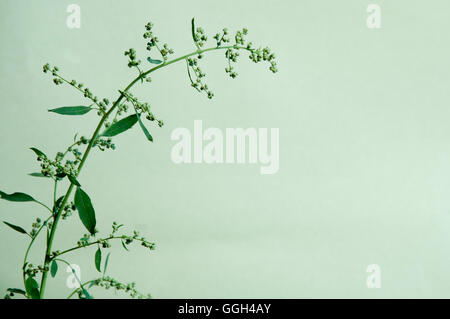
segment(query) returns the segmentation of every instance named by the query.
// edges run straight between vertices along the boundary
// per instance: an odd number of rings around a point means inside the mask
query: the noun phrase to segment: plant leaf
[[[55,277],[58,270],[58,266],[56,260],[53,260],[51,264],[51,268],[50,270],[51,276],[54,278]]]
[[[149,57],[147,57],[147,61],[153,64],[161,64],[162,62],[161,60],[157,59],[153,59]]]
[[[129,250],[123,240],[121,242],[124,249],[128,251],[129,251]]]
[[[80,187],[81,185],[74,176],[70,175],[67,175],[69,180],[70,180],[71,183],[75,185]]]
[[[195,24],[194,19],[196,18],[192,18],[191,23],[191,29],[192,35],[194,42],[197,42],[197,39],[195,35]]]
[[[129,129],[136,124],[137,120],[137,118],[136,114],[132,114],[132,115],[126,117],[108,127],[102,134],[102,136],[110,137],[115,136]]]
[[[105,274],[107,269],[108,264],[110,255],[112,253],[108,253],[106,257],[104,267],[103,274]]]
[[[28,277],[26,281],[25,282],[25,286],[28,296],[32,298],[33,299],[40,299],[39,285],[38,284],[32,277]]]
[[[46,154],[43,153],[43,152],[36,148],[32,147],[30,149],[39,157],[47,157]]]
[[[101,260],[102,256],[100,247],[99,247],[96,252],[95,255],[95,266],[99,273],[100,271],[101,273]]]
[[[78,211],[80,219],[84,225],[91,234],[95,233],[96,220],[95,215],[95,211],[93,207],[90,199],[88,195],[78,186],[74,198],[74,203]]]
[[[22,295],[26,295],[26,292],[24,290],[16,288],[8,288],[7,291],[11,293],[22,294]]]
[[[136,115],[140,126],[145,135],[149,141],[153,142],[153,139],[150,133],[148,132],[147,128],[146,128],[141,120],[140,116],[137,111],[138,110],[134,110],[136,111]]]
[[[24,234],[28,234],[23,228],[9,223],[5,221],[2,222],[11,228],[16,231]]]
[[[0,192],[0,198],[3,199],[10,201],[17,202],[24,202],[35,201],[35,199],[29,195],[24,193],[18,192],[13,193],[11,194],[7,194],[1,191]]]
[[[53,109],[48,110],[49,112],[53,112],[62,115],[82,115],[87,113],[91,111],[92,109],[91,107],[83,106],[68,106],[66,107],[61,107]]]
[[[37,177],[43,177],[47,178],[49,177],[44,175],[40,172],[36,172],[34,173],[27,174],[30,176]]]

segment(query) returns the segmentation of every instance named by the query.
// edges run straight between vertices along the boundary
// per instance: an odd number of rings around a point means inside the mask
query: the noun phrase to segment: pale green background
[[[123,51],[133,46],[144,60],[143,26],[149,19],[155,23],[155,32],[175,50],[177,56],[193,50],[189,24],[192,16],[212,35],[226,25],[232,30],[245,26],[250,30],[249,37],[254,43],[269,44],[277,54],[280,72],[274,76],[262,65],[254,65],[245,57],[238,64],[239,77],[234,81],[225,76],[223,52],[210,53],[202,64],[216,96],[212,101],[190,89],[183,62],[154,74],[152,85],[138,85],[133,93],[152,104],[154,113],[166,121],[163,129],[151,128],[156,143],[148,144],[138,127],[116,138],[117,152],[93,152],[79,179],[94,200],[99,229],[107,233],[113,219],[126,224],[129,231],[136,227],[158,245],[151,254],[137,246],[128,254],[116,243],[110,259],[110,274],[123,281],[136,281],[140,290],[152,293],[155,298],[186,298],[271,297],[275,298],[346,297],[450,297],[450,124],[450,47],[448,43],[450,2],[446,0],[422,1],[317,1],[76,1],[81,7],[82,29],[69,30],[66,26],[66,6],[75,1],[32,1],[0,0],[0,144],[1,148],[0,189],[7,192],[22,191],[49,202],[51,186],[47,181],[25,175],[38,169],[34,154],[27,147],[34,146],[52,154],[66,146],[76,132],[89,136],[98,118],[93,114],[75,119],[45,112],[51,107],[89,103],[68,86],[56,88],[40,70],[45,61],[60,66],[63,75],[85,82],[95,94],[113,99],[136,74],[127,68]],[[170,133],[176,127],[192,128],[194,119],[202,119],[205,127],[280,127],[280,171],[274,175],[260,175],[258,165],[174,165],[170,159]],[[27,238],[0,226],[0,289],[20,286],[22,260]],[[1,219],[25,226],[46,212],[32,204],[0,203]],[[55,250],[72,246],[85,231],[76,214],[59,228]],[[93,248],[66,257],[82,267],[82,280],[95,276]],[[367,5],[374,2],[382,6],[382,29],[372,31],[366,27]],[[56,279],[48,282],[47,297],[64,297],[71,291],[64,285],[67,275],[62,268]],[[382,289],[366,288],[366,266],[375,263],[382,269]],[[93,290],[95,297],[115,297],[114,293]],[[35,264],[42,263],[42,253],[32,255]]]

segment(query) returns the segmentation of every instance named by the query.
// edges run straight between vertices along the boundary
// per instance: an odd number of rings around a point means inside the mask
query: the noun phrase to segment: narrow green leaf
[[[109,258],[111,253],[108,253],[106,257],[104,267],[103,274],[106,274],[107,266],[108,266]]]
[[[11,194],[7,194],[1,191],[0,192],[0,198],[6,200],[16,202],[24,202],[35,201],[35,199],[29,195],[24,193],[18,192],[13,193]]]
[[[194,18],[192,18],[191,23],[191,29],[192,35],[194,42],[197,42],[197,39],[195,35],[195,25]]]
[[[34,173],[27,174],[30,176],[37,177],[43,177],[47,178],[49,177],[44,175],[40,172],[36,172]]]
[[[145,135],[149,141],[153,142],[153,139],[151,135],[148,131],[146,127],[144,125],[141,119],[139,114],[138,114],[137,110],[135,110],[138,121],[141,128]]]
[[[38,284],[32,277],[28,277],[25,282],[25,286],[28,296],[32,298],[33,299],[40,299],[39,285]]]
[[[51,276],[54,278],[55,277],[58,270],[58,266],[56,260],[53,260],[51,264],[51,268],[50,270]]]
[[[101,273],[101,260],[102,256],[100,247],[99,247],[96,252],[95,255],[95,266],[99,273],[100,271]]]
[[[88,195],[78,186],[74,198],[74,204],[78,211],[80,219],[84,225],[91,234],[95,233],[96,220],[95,215],[95,211],[93,207],[90,199]]]
[[[128,251],[129,251],[129,250],[123,240],[121,242],[124,249]]]
[[[47,157],[43,152],[36,148],[32,147],[30,149],[39,157]]]
[[[108,127],[103,133],[102,136],[110,137],[115,136],[129,129],[136,124],[137,120],[137,118],[136,114],[132,114],[132,115],[126,117]]]
[[[7,291],[11,293],[26,295],[26,292],[24,290],[16,288],[8,288]]]
[[[147,61],[153,64],[161,64],[163,61],[157,59],[153,59],[149,57],[147,57]]]
[[[83,106],[68,106],[66,107],[61,107],[53,109],[48,110],[49,112],[53,112],[62,115],[82,115],[87,113],[91,111],[92,109],[91,107]]]
[[[70,180],[71,183],[75,185],[80,187],[81,185],[74,176],[70,175],[67,175],[69,180]]]
[[[9,223],[5,221],[2,222],[11,228],[16,231],[24,234],[28,234],[23,228]]]

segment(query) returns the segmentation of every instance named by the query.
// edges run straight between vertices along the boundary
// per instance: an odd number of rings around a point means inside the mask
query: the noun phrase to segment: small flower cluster
[[[207,40],[207,37],[203,28],[201,27],[197,27],[195,30],[194,37],[194,41],[196,45],[199,49],[203,47],[205,44]]]
[[[77,242],[77,246],[80,247],[85,247],[89,245],[90,244],[90,240],[91,236],[90,234],[84,234],[82,238]]]
[[[65,220],[72,215],[72,211],[73,213],[76,209],[76,208],[73,202],[68,203],[70,204],[66,204],[61,212],[62,215],[61,216],[63,220]],[[58,207],[58,211],[60,211],[59,209]]]
[[[150,52],[154,46],[158,50],[162,57],[164,61],[167,61],[169,55],[174,53],[174,50],[167,45],[169,44],[165,43],[163,45],[161,49],[158,44],[159,43],[159,39],[155,36],[154,35],[152,29],[154,25],[150,22],[148,22],[145,27],[146,31],[143,35],[144,39],[148,40],[146,49]]]
[[[41,221],[42,222],[40,218],[36,218],[36,220],[33,224],[32,222],[32,229],[30,233],[30,235],[33,239],[37,234],[39,229],[40,229],[42,225]]]
[[[62,161],[65,154],[60,152],[57,153],[55,160],[50,160],[46,155],[40,155],[37,157],[37,161],[41,162],[40,167],[41,165],[41,172],[44,176],[53,178],[54,180],[63,178],[67,175],[76,176],[76,165],[79,163],[81,154],[77,149],[73,149],[72,152],[76,159],[75,161],[67,160],[63,166]]]
[[[220,47],[222,43],[228,43],[230,42],[230,38],[226,35],[228,35],[228,29],[226,28],[225,27],[222,31],[222,33],[218,33],[213,37],[216,41],[217,47]]]
[[[261,48],[257,49],[251,49],[251,53],[249,57],[253,62],[257,63],[263,61],[265,61],[270,62],[271,66],[270,65],[269,70],[274,73],[278,71],[277,66],[276,68],[277,64],[275,60],[275,54],[271,52],[270,48],[266,47],[262,49]]]
[[[41,268],[42,270],[42,266],[35,267],[33,264],[30,263],[26,265],[26,269],[24,270],[24,274],[29,277],[35,277],[40,271]]]
[[[101,151],[105,151],[107,149],[115,150],[116,148],[115,144],[113,143],[111,138],[97,138],[93,144],[93,147],[98,147]]]
[[[132,104],[137,112],[141,115],[145,114],[146,119],[150,121],[157,121],[158,126],[161,127],[165,124],[162,120],[157,120],[154,115],[150,110],[150,104],[146,102],[143,103],[138,100],[132,93],[128,92],[124,92],[120,91],[125,97],[126,101]]]
[[[198,59],[196,58],[187,58],[186,60],[187,64],[187,68],[188,74],[189,77],[191,82],[191,86],[197,90],[199,92],[205,92],[208,98],[211,99],[214,95],[214,94],[202,80],[206,75],[201,69],[198,65]],[[191,71],[191,68],[194,73],[195,77],[195,82],[191,75],[190,69]]]
[[[106,113],[106,109],[109,104],[109,100],[106,98],[101,99],[94,95],[89,88],[85,87],[83,83],[77,83],[77,81],[73,79],[74,80],[69,81],[61,76],[58,72],[59,72],[59,68],[57,66],[51,67],[49,63],[46,63],[43,67],[43,73],[51,73],[53,77],[53,82],[57,85],[63,84],[64,82],[70,85],[82,93],[84,97],[89,99],[96,105],[98,106],[98,110],[97,114],[102,117]]]
[[[133,236],[129,236],[123,235],[121,237],[123,241],[123,244],[128,245],[132,243],[136,240],[137,241],[141,242],[141,246],[142,246],[151,250],[154,250],[155,248],[155,244],[148,241],[143,237],[140,237],[139,232],[137,231],[133,231]]]
[[[129,50],[124,52],[124,55],[129,57],[128,68],[137,67],[141,64],[141,60],[137,60],[136,53],[135,49],[131,48]]]
[[[121,283],[115,279],[107,276],[100,278],[95,280],[91,282],[90,287],[97,286],[106,289],[114,288],[117,291],[122,291],[126,293],[131,297],[140,299],[147,298],[151,298],[151,294],[145,295],[141,293],[136,290],[136,285],[134,282],[126,284]],[[83,298],[83,291],[80,289],[78,293],[80,298]]]

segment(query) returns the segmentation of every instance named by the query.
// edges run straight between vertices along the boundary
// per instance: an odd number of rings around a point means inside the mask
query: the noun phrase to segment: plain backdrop
[[[450,277],[450,124],[449,2],[445,0],[421,1],[376,1],[381,7],[381,29],[368,29],[366,24],[368,0],[248,1],[105,1],[33,1],[1,0],[0,5],[0,190],[7,192],[22,191],[50,204],[52,187],[49,181],[26,175],[40,169],[29,147],[36,147],[51,155],[66,148],[76,132],[89,137],[99,119],[94,113],[79,117],[64,117],[49,113],[46,109],[68,105],[86,105],[90,102],[68,86],[55,87],[41,68],[47,62],[60,67],[62,75],[83,82],[97,95],[112,100],[137,74],[128,68],[123,52],[133,46],[147,70],[143,25],[152,20],[156,35],[174,49],[177,57],[194,50],[189,27],[192,16],[210,37],[226,26],[232,31],[244,27],[249,29],[248,38],[256,45],[269,45],[278,57],[279,73],[272,75],[266,65],[255,65],[243,55],[237,67],[240,76],[233,81],[225,73],[226,61],[222,52],[210,52],[201,63],[216,97],[211,101],[190,87],[184,61],[154,73],[152,84],[136,85],[132,93],[151,104],[154,114],[167,124],[162,128],[149,126],[155,143],[148,143],[138,126],[114,139],[118,150],[111,152],[92,151],[79,179],[95,206],[99,231],[106,236],[113,221],[125,224],[124,231],[138,230],[158,246],[152,253],[136,245],[127,253],[117,241],[110,250],[109,274],[122,282],[135,281],[139,290],[159,298],[348,298],[449,297]],[[172,130],[179,127],[192,128],[198,118],[205,127],[230,128],[280,128],[280,169],[275,175],[260,175],[258,164],[175,164],[170,160]],[[3,225],[0,229],[0,288],[21,287],[21,269],[27,238]],[[29,229],[34,218],[47,216],[38,205],[0,201],[0,218]],[[76,214],[59,225],[54,249],[73,247],[85,231]],[[67,255],[65,259],[80,266],[83,281],[99,276],[94,266],[95,247]],[[66,268],[61,265],[58,275],[47,284],[47,297],[57,298],[69,296]],[[75,3],[81,7],[81,29],[69,29],[66,25],[68,4]],[[381,289],[368,289],[366,267],[376,263],[381,268]],[[38,242],[30,258],[35,265],[43,263],[43,241]],[[96,297],[124,297],[95,287],[91,293]]]

